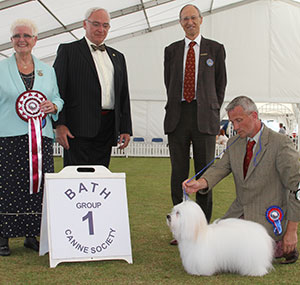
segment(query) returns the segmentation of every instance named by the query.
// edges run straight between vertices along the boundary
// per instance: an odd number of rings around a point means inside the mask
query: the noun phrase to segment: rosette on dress
[[[35,90],[28,90],[19,95],[16,101],[16,111],[20,118],[28,123],[29,149],[29,166],[30,194],[37,193],[39,192],[40,187],[42,180],[42,119],[46,117],[45,113],[41,111],[40,106],[42,102],[47,100],[46,96],[40,92]]]

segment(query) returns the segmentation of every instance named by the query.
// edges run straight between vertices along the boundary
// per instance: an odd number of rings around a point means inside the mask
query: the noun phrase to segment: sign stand
[[[111,173],[108,169],[103,166],[68,166],[58,173],[45,173],[45,186],[43,202],[43,207],[40,242],[40,255],[44,255],[49,252],[50,267],[55,267],[61,262],[69,262],[122,259],[132,264],[132,256],[128,212],[125,177],[125,173]]]

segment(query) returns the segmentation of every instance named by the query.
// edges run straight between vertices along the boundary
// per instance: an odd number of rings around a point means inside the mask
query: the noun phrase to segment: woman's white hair
[[[99,7],[94,7],[89,9],[88,9],[85,14],[85,20],[86,20],[90,17],[92,13],[96,11],[101,10],[106,12],[110,20],[110,15],[108,11],[106,9]]]
[[[16,19],[12,24],[10,29],[11,35],[13,35],[15,28],[20,27],[27,27],[31,29],[33,37],[38,35],[38,30],[36,25],[32,20],[26,19]]]

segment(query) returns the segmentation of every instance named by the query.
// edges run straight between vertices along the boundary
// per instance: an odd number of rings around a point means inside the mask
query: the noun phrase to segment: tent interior
[[[163,129],[164,109],[166,102],[166,94],[163,77],[164,48],[173,42],[184,38],[184,33],[178,21],[179,10],[186,4],[193,4],[199,7],[204,18],[201,27],[201,33],[204,37],[212,39],[224,44],[226,50],[227,84],[224,103],[221,112],[221,119],[226,118],[225,106],[236,96],[245,95],[253,99],[258,105],[261,119],[274,129],[278,128],[278,123],[281,122],[286,126],[288,134],[298,133],[298,127],[300,119],[300,82],[298,78],[300,71],[300,0],[192,0],[188,1],[178,0],[124,0],[120,1],[44,0],[40,1],[30,0],[1,0],[0,5],[0,60],[11,56],[14,51],[11,46],[10,24],[18,18],[28,18],[33,20],[39,28],[39,39],[33,51],[34,55],[49,64],[53,64],[59,44],[83,38],[85,30],[81,27],[85,12],[88,8],[100,6],[108,10],[111,16],[111,29],[105,43],[122,52],[125,56],[128,70],[134,137],[144,137],[147,142],[154,138],[162,138],[166,141]]]

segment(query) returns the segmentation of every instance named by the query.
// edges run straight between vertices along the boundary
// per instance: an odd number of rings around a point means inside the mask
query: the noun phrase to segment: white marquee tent
[[[224,44],[227,55],[226,59],[228,78],[224,107],[232,98],[242,94],[249,96],[259,104],[262,118],[271,118],[285,123],[291,132],[299,122],[300,92],[300,29],[300,0],[188,0],[112,0],[108,1],[94,0],[0,0],[0,60],[13,54],[10,42],[10,24],[17,18],[32,18],[39,26],[39,40],[33,52],[39,58],[50,64],[54,61],[57,48],[60,43],[73,41],[81,38],[84,34],[82,23],[85,11],[91,7],[100,6],[106,8],[111,14],[111,29],[106,43],[114,47],[124,53],[127,61],[133,120],[134,136],[144,137],[149,140],[154,137],[163,137],[163,122],[166,97],[163,81],[163,58],[164,48],[172,42],[183,38],[184,34],[178,22],[178,14],[181,7],[189,3],[197,5],[203,13],[204,19],[201,29],[203,36],[216,40]]]

